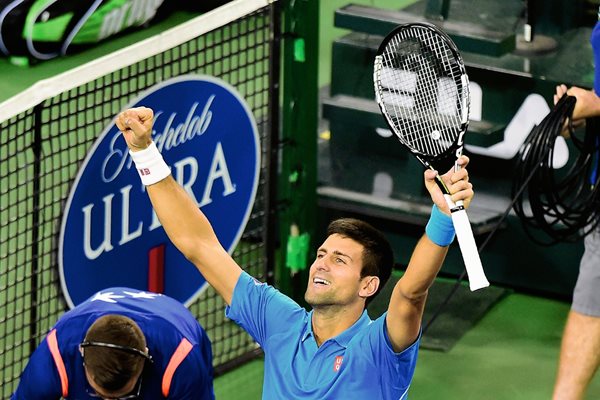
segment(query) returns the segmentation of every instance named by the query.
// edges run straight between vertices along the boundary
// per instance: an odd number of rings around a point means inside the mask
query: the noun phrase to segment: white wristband
[[[134,152],[133,153],[130,149],[129,152],[140,176],[142,183],[146,186],[154,184],[169,176],[171,172],[169,167],[165,162],[154,142],[152,142],[146,149]]]

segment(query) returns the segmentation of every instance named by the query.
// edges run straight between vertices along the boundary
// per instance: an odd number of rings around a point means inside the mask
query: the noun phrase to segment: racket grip
[[[456,209],[451,214],[452,219],[461,252],[469,280],[470,291],[474,291],[489,286],[489,282],[486,277],[479,255],[469,219],[466,211],[462,208],[457,209],[456,206],[448,196],[445,197],[451,209]]]

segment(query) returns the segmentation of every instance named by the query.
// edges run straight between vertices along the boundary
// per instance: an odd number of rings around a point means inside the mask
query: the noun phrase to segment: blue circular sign
[[[198,271],[171,243],[153,211],[151,204],[128,153],[126,144],[114,122],[95,141],[83,163],[74,182],[64,211],[59,241],[59,267],[61,283],[66,300],[71,308],[106,287],[124,286],[148,291],[150,253],[164,266],[164,272],[159,278],[164,286],[163,293],[189,305],[206,286],[206,281]],[[248,106],[234,88],[219,79],[206,76],[183,76],[163,82],[144,93],[127,107],[145,106],[154,109],[153,139],[171,170],[173,177],[180,183],[209,219],[223,247],[231,253],[242,235],[253,205],[257,189],[260,164],[260,145],[256,123]]]

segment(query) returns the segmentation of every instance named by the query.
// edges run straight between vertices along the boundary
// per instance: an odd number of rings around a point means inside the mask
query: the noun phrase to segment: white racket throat
[[[457,238],[465,266],[469,281],[470,290],[473,291],[490,286],[489,282],[486,278],[472,230],[466,211],[461,201],[454,203],[448,194],[444,196],[449,207],[452,210],[451,215]]]

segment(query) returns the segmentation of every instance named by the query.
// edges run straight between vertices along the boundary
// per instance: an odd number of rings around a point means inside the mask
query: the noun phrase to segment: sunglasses
[[[102,347],[114,349],[126,352],[131,354],[138,355],[144,358],[149,362],[153,362],[152,356],[147,353],[136,348],[108,343],[89,341],[85,341],[80,344],[82,355],[85,361],[84,350],[87,347]],[[87,394],[91,397],[109,400],[117,400],[136,399],[140,396],[142,384],[142,376],[141,374],[131,394],[119,397],[108,397],[100,395],[90,388],[86,389]]]
[[[87,347],[102,347],[120,350],[126,352],[144,357],[148,361],[152,362],[152,356],[145,352],[136,348],[114,344],[102,342],[88,341],[84,341],[79,345],[82,350]]]

